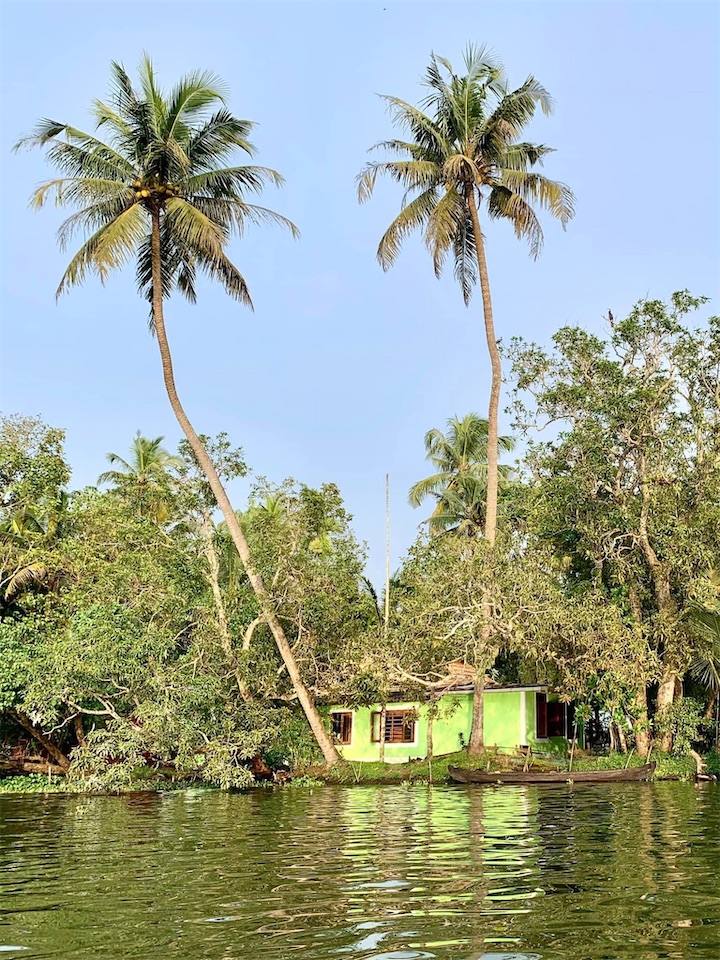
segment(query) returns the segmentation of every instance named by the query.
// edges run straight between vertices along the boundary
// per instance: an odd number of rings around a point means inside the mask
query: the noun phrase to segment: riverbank
[[[325,784],[346,785],[426,785],[448,782],[448,766],[475,769],[506,770],[520,767],[517,759],[497,754],[472,757],[463,751],[429,760],[419,760],[401,764],[373,762],[347,762],[330,770],[321,766],[312,766],[283,777],[282,781],[258,783],[257,787],[305,787]],[[46,793],[85,794],[104,792],[112,793],[167,792],[181,790],[191,787],[213,790],[217,788],[196,781],[142,776],[126,789],[109,791],[87,790],[80,779],[34,773],[26,775],[3,777],[0,781],[0,794]],[[651,758],[658,763],[652,780],[674,780],[691,781],[695,779],[696,766],[692,757],[655,752]],[[627,766],[640,766],[644,761],[635,754],[612,753],[605,755],[581,756],[574,757],[572,769],[577,771],[621,769]],[[720,754],[712,750],[704,759],[708,774],[720,777]],[[533,758],[531,768],[535,770],[563,768],[555,761]],[[568,779],[572,779],[572,772],[567,764]]]
[[[388,784],[425,784],[446,782],[448,778],[448,766],[454,766],[468,769],[497,770],[522,769],[522,762],[517,759],[498,754],[470,757],[465,750],[450,755],[400,764],[392,764],[376,762],[349,762],[328,771],[321,768],[311,768],[302,772],[326,783],[379,785]],[[657,752],[650,758],[658,763],[652,780],[694,780],[696,773],[696,765],[692,757],[670,755]],[[629,756],[621,753],[614,753],[606,755],[578,756],[573,759],[572,770],[607,770],[641,765],[646,761],[634,754]],[[530,768],[534,770],[568,769],[568,780],[573,777],[567,760],[564,765],[556,760],[533,758]],[[710,754],[706,760],[709,773],[720,774],[720,759],[717,754]]]

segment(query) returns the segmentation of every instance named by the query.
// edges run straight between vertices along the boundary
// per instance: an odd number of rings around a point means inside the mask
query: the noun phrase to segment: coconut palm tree
[[[475,283],[480,281],[486,338],[492,370],[488,420],[486,501],[484,535],[492,546],[496,534],[499,475],[498,411],[502,377],[480,215],[483,210],[488,219],[508,219],[518,237],[528,239],[532,257],[538,257],[543,241],[543,232],[533,205],[546,210],[565,226],[574,213],[574,196],[566,185],[548,179],[536,171],[552,148],[519,139],[539,106],[546,115],[552,111],[552,97],[532,76],[515,90],[508,90],[502,67],[483,49],[469,45],[465,55],[465,75],[457,76],[448,60],[432,55],[424,80],[429,92],[419,108],[397,97],[385,96],[395,125],[407,133],[407,139],[392,139],[378,143],[372,149],[384,149],[397,158],[366,163],[358,178],[358,196],[361,203],[371,197],[379,174],[387,175],[405,188],[401,210],[381,239],[376,256],[385,271],[393,265],[407,236],[419,229],[433,260],[435,274],[440,277],[448,252],[453,254],[455,275],[467,306]]]
[[[162,447],[163,436],[151,439],[145,437],[138,431],[131,446],[131,458],[129,462],[113,452],[107,453],[106,458],[111,465],[120,467],[122,469],[106,471],[98,477],[98,485],[109,483],[121,487],[129,483],[142,487],[165,481],[168,471],[182,465],[182,459],[171,454]]]
[[[473,537],[484,529],[488,470],[487,465],[488,443],[488,421],[471,412],[461,419],[456,417],[448,420],[446,434],[435,427],[426,433],[425,439],[426,457],[436,467],[436,472],[413,485],[409,492],[409,503],[416,508],[428,497],[436,499],[436,508],[427,522],[432,535],[450,531]],[[500,437],[498,443],[503,452],[513,450],[512,438]],[[509,467],[499,466],[500,482],[509,475]]]
[[[112,466],[120,468],[106,471],[98,477],[97,485],[110,484],[119,489],[130,492],[137,500],[140,511],[147,510],[156,522],[163,523],[169,519],[168,495],[170,482],[169,471],[182,466],[183,462],[180,457],[172,455],[162,447],[163,436],[152,439],[146,438],[138,431],[131,446],[131,456],[129,462],[112,451],[105,456]]]
[[[248,202],[247,195],[259,193],[266,183],[281,185],[282,177],[272,169],[253,165],[228,165],[238,150],[251,158],[255,151],[248,137],[254,125],[229,113],[220,81],[207,71],[186,74],[167,95],[159,86],[150,60],[146,55],[140,67],[138,90],[122,66],[113,62],[110,100],[92,102],[98,136],[58,121],[45,119],[16,146],[45,147],[48,159],[62,175],[39,186],[32,199],[39,208],[52,196],[58,204],[79,207],[58,230],[63,250],[78,229],[85,234],[84,242],[66,269],[56,293],[60,294],[95,272],[103,282],[111,271],[135,259],[138,289],[151,305],[150,323],[159,347],[164,381],[171,407],[213,492],[314,735],[328,763],[337,763],[340,759],[300,673],[266,586],[251,561],[248,545],[214,465],[178,398],[164,316],[164,302],[176,289],[194,304],[198,271],[221,282],[229,296],[252,307],[246,280],[226,255],[229,239],[254,224],[279,224],[298,234],[292,222],[265,207]]]
[[[430,430],[425,436],[426,456],[436,468],[436,472],[415,484],[409,491],[409,502],[417,507],[427,496],[433,496],[437,502],[435,510],[427,522],[433,535],[450,531],[472,537],[488,527],[487,508],[489,423],[474,413],[470,413],[462,419],[450,418],[446,435],[437,429]],[[468,746],[471,754],[478,754],[483,748],[485,665],[480,664],[475,677],[471,734]],[[510,438],[498,437],[497,446],[508,452],[514,444]],[[483,647],[490,648],[489,618],[483,630]],[[501,465],[498,469],[499,480],[506,479],[509,470]],[[494,532],[492,539],[486,534],[489,543],[494,543]]]

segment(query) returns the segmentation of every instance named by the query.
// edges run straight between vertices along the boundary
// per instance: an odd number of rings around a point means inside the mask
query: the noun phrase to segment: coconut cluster
[[[180,190],[178,186],[171,184],[163,184],[156,181],[150,181],[136,180],[133,185],[136,200],[140,200],[147,199],[153,195],[163,199],[175,197],[180,195]]]

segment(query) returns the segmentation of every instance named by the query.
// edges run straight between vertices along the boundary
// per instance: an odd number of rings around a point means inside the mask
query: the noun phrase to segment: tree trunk
[[[661,732],[659,743],[662,750],[669,752],[672,747],[672,731],[669,726],[669,712],[674,702],[675,696],[676,677],[674,673],[664,675],[659,685],[657,699],[657,716]]]
[[[385,706],[383,705],[380,712],[379,723],[380,727],[379,734],[379,758],[381,763],[385,763],[385,734],[386,712]]]
[[[618,740],[622,754],[627,754],[627,743],[625,733],[622,722],[619,722],[616,724],[618,736]]]
[[[639,756],[644,758],[648,756],[650,746],[648,728],[647,689],[644,683],[637,691],[635,698],[635,707],[636,711],[633,721],[633,726],[635,737],[635,747]]]
[[[312,697],[302,678],[290,644],[275,611],[273,603],[260,574],[254,567],[247,542],[222,483],[211,459],[183,409],[177,394],[171,356],[164,321],[161,274],[160,213],[158,206],[152,209],[152,277],[153,281],[152,302],[153,319],[161,358],[164,382],[171,407],[182,430],[209,483],[257,599],[264,618],[270,628],[296,694],[327,765],[332,766],[341,762],[341,758],[318,712]]]
[[[483,307],[486,338],[492,372],[488,416],[486,516],[484,535],[490,545],[494,545],[496,537],[498,490],[499,483],[498,462],[499,404],[502,380],[501,360],[495,333],[490,288],[483,239],[473,185],[467,182],[465,190],[466,198],[473,226]]]
[[[483,753],[484,747],[484,702],[485,670],[477,670],[474,682],[473,693],[473,709],[470,739],[468,747],[468,751],[471,756],[477,756]]]
[[[73,720],[74,728],[78,746],[84,746],[86,741],[83,720],[81,714],[76,714]]]
[[[715,708],[715,703],[718,697],[720,691],[716,690],[711,693],[708,701],[704,715],[704,720],[710,721],[713,719]]]
[[[677,616],[677,608],[671,592],[670,575],[670,566],[658,557],[650,541],[649,524],[650,500],[645,456],[642,452],[638,460],[642,501],[638,532],[640,546],[650,574],[662,632],[665,640],[663,655],[663,673],[658,690],[657,705],[657,721],[661,730],[660,747],[665,751],[670,751],[672,747],[672,735],[668,713],[675,699],[675,688],[681,672],[674,660],[672,646],[669,641]]]
[[[487,466],[487,483],[484,537],[492,548],[496,539],[499,478],[498,464],[499,404],[502,381],[501,360],[495,333],[492,303],[484,244],[474,187],[471,183],[466,183],[465,190],[466,199],[472,222],[481,291],[487,347],[491,362],[491,383],[488,413]],[[478,755],[484,749],[484,686],[485,676],[483,671],[482,678],[476,676],[473,701],[473,717],[469,748],[470,755]],[[485,617],[487,625],[483,629],[483,641],[486,648],[491,644],[489,617]]]
[[[0,761],[0,772],[12,775],[33,774],[37,773],[46,775],[65,776],[67,773],[67,769],[56,764],[40,760],[8,760],[4,761]]]
[[[203,543],[203,550],[208,566],[208,581],[212,593],[221,645],[227,663],[235,678],[240,693],[244,700],[251,701],[251,695],[240,672],[228,624],[227,615],[219,581],[220,569],[220,564],[214,541],[214,528],[209,513],[203,511],[200,525]]]
[[[433,697],[428,704],[427,717],[427,735],[426,740],[427,756],[428,760],[432,760],[434,747],[433,738],[433,728],[436,709],[436,702]]]
[[[21,726],[34,738],[57,763],[64,773],[68,773],[70,766],[70,760],[54,742],[44,733],[40,727],[36,724],[23,712],[12,708],[9,713],[17,722]]]

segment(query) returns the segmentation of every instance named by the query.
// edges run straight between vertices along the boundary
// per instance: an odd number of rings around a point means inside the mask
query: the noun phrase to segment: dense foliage
[[[518,421],[525,431],[552,421],[556,431],[542,443],[529,442],[506,485],[501,535],[493,547],[461,524],[429,524],[389,584],[389,623],[380,615],[380,600],[363,577],[364,555],[335,485],[313,489],[289,480],[278,486],[258,477],[239,519],[307,686],[319,703],[386,701],[395,694],[432,699],[453,660],[508,681],[543,681],[579,705],[580,717],[600,712],[617,733],[616,743],[645,752],[651,737],[681,753],[714,737],[720,613],[720,325],[716,319],[691,329],[685,317],[703,303],[682,292],[667,303],[643,301],[603,339],[576,328],[561,329],[549,351],[517,340],[511,347]],[[190,776],[226,787],[247,784],[260,755],[293,766],[317,759],[318,752],[267,624],[189,445],[170,455],[160,439],[135,438],[129,461],[112,454],[117,470],[100,477],[108,488],[69,492],[62,432],[29,417],[2,420],[0,701],[7,740],[35,739],[50,760],[90,784],[123,786],[148,767],[172,776]],[[242,454],[223,436],[202,439],[225,481],[247,473]],[[482,470],[470,456],[458,466],[459,486],[451,469],[435,495],[445,505],[448,487],[476,503],[475,481],[465,490],[462,473],[482,478]],[[447,444],[440,431],[432,431],[432,450],[452,451],[465,421],[451,421]]]

